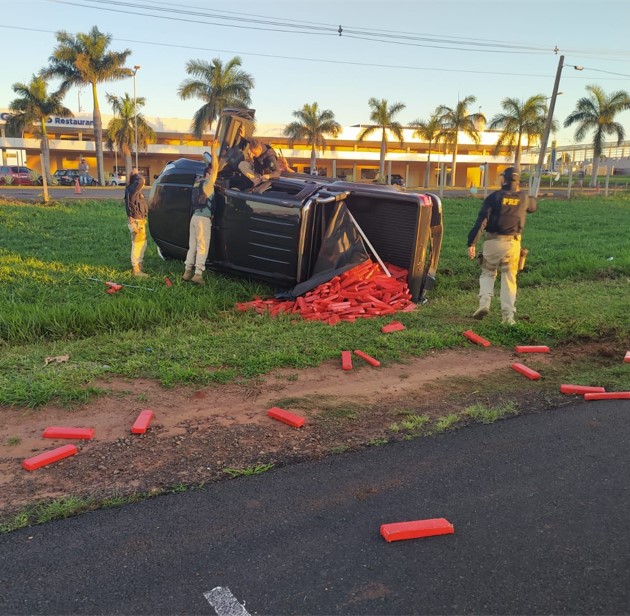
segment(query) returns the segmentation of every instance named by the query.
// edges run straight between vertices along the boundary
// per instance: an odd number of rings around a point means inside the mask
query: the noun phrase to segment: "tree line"
[[[115,51],[110,49],[112,38],[94,26],[89,32],[72,35],[64,31],[56,32],[57,43],[46,66],[27,83],[15,83],[13,89],[17,96],[9,105],[12,114],[6,125],[11,134],[22,134],[27,126],[36,125],[41,137],[41,148],[46,176],[50,180],[50,154],[46,123],[48,116],[73,117],[72,111],[63,105],[63,98],[72,86],[90,86],[92,94],[95,150],[99,185],[104,185],[103,150],[103,129],[97,88],[99,84],[125,79],[134,75],[134,71],[125,65],[132,50]],[[454,106],[438,105],[428,119],[416,119],[410,125],[414,136],[428,143],[428,162],[425,173],[425,186],[429,185],[431,147],[441,145],[452,154],[451,184],[454,185],[460,134],[465,134],[477,145],[480,141],[479,122],[487,123],[488,128],[501,130],[494,151],[506,150],[514,156],[514,166],[520,166],[523,141],[528,146],[539,143],[543,134],[548,110],[546,97],[541,93],[524,100],[508,97],[501,101],[502,111],[489,120],[480,112],[470,111],[477,99],[472,95],[464,97]],[[192,117],[191,133],[199,139],[226,107],[249,107],[255,78],[242,69],[242,60],[237,56],[225,62],[216,57],[210,62],[200,59],[188,61],[185,68],[188,77],[179,85],[178,94],[183,100],[197,98],[204,102]],[[581,141],[591,134],[594,155],[591,185],[596,183],[598,164],[607,136],[616,136],[618,145],[625,139],[625,128],[615,119],[619,113],[630,108],[630,95],[622,89],[608,94],[598,85],[587,85],[586,95],[578,100],[575,108],[564,121],[563,127],[575,126],[575,139]],[[129,178],[137,127],[137,146],[143,149],[156,138],[154,132],[138,109],[146,105],[145,97],[131,98],[128,93],[120,97],[106,94],[115,117],[107,125],[107,148],[122,155]],[[342,129],[330,109],[321,109],[316,101],[293,112],[295,120],[286,125],[283,133],[292,140],[305,140],[311,147],[311,173],[316,169],[316,150],[326,148],[326,136],[338,137]],[[387,99],[369,98],[370,124],[362,128],[357,138],[360,143],[374,132],[381,135],[379,179],[385,179],[385,161],[391,136],[403,143],[403,126],[395,117],[407,107],[399,102],[390,104]],[[61,79],[59,87],[53,92],[48,91],[48,79]],[[551,128],[557,131],[558,123],[554,120]]]

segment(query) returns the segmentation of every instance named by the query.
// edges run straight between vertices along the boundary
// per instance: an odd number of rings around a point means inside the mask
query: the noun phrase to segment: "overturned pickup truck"
[[[273,284],[288,296],[298,296],[369,258],[408,270],[408,286],[414,302],[422,302],[434,284],[442,240],[442,210],[439,198],[435,195],[403,192],[394,187],[340,181],[330,178],[287,172],[255,188],[245,189],[238,173],[226,166],[217,177],[211,245],[207,266],[219,271],[247,276]],[[188,249],[189,224],[192,213],[192,190],[207,163],[188,159],[179,159],[166,165],[152,186],[149,202],[149,229],[162,257],[184,260]],[[226,110],[220,118],[217,133],[222,155],[253,133],[253,110]]]

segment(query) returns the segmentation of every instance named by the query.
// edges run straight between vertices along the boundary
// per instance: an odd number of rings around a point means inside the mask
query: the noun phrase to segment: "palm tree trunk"
[[[313,145],[312,147],[310,161],[310,169],[311,175],[314,175],[316,170],[316,157],[315,146]]]
[[[519,138],[519,142],[517,146],[516,147],[514,163],[514,166],[519,173],[520,173],[521,153],[520,136]]]
[[[44,166],[44,169],[42,169],[42,175],[45,175],[49,184],[52,180],[50,172],[50,156],[49,143],[45,120],[42,118],[40,119],[41,125],[41,130],[42,134],[41,143],[41,148]]]
[[[599,156],[598,156],[593,155],[593,167],[591,179],[590,184],[591,188],[597,186],[597,179],[599,163]]]
[[[97,172],[99,185],[104,186],[103,144],[102,127],[102,120],[98,101],[96,83],[92,83],[93,101],[93,116],[94,128],[95,148],[97,163]]]
[[[387,144],[384,134],[381,143],[380,157],[379,174],[383,182],[386,180],[385,175],[385,160],[387,148]]]
[[[430,183],[430,178],[431,156],[431,142],[430,140],[429,144],[427,164],[425,168],[425,174],[424,185],[425,189],[430,187],[429,181]]]
[[[456,138],[454,145],[452,160],[452,167],[451,184],[450,182],[451,187],[455,187],[456,169],[456,163],[458,148],[458,142]]]

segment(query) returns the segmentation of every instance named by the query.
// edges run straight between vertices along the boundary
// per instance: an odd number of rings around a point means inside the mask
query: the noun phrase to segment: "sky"
[[[165,2],[153,0],[0,0],[0,39],[4,45],[0,81],[0,108],[6,108],[15,96],[11,86],[16,82],[26,82],[46,64],[56,44],[55,33],[61,29],[73,34],[89,31],[94,25],[112,37],[111,50],[131,49],[128,66],[140,65],[136,78],[137,96],[147,99],[142,112],[147,117],[190,118],[203,103],[199,99],[181,100],[177,93],[188,60],[241,57],[243,69],[255,78],[252,103],[259,124],[285,124],[293,120],[292,113],[307,103],[317,102],[321,108],[333,110],[336,120],[344,126],[369,123],[370,97],[407,105],[397,118],[402,124],[429,117],[439,104],[454,107],[459,99],[472,95],[478,100],[469,108],[490,118],[501,111],[501,99],[508,97],[524,100],[535,94],[551,95],[560,55],[565,55],[554,118],[562,123],[590,83],[598,85],[607,93],[630,89],[630,2],[623,0],[532,0],[522,3],[506,0],[343,0],[240,2],[185,0]],[[104,94],[133,95],[133,79],[98,85],[102,113],[109,113]],[[92,113],[91,91],[71,89],[64,102],[76,114],[80,100],[82,111]],[[559,145],[575,143],[573,129],[560,129],[556,136]],[[630,110],[617,117],[630,135]]]

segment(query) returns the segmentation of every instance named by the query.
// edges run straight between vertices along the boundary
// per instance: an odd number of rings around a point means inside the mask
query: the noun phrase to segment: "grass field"
[[[630,249],[627,231],[630,227],[630,196],[541,201],[539,212],[529,217],[523,244],[530,250],[526,271],[521,274],[516,328],[501,327],[497,300],[489,317],[479,324],[469,318],[476,305],[479,266],[466,257],[466,236],[480,205],[479,199],[452,199],[444,202],[445,238],[436,289],[430,294],[430,302],[413,312],[396,315],[408,328],[395,336],[383,336],[379,330],[391,317],[334,326],[237,312],[234,303],[272,294],[273,289],[247,280],[208,274],[205,288],[180,282],[181,263],[162,261],[150,241],[144,267],[153,276],[138,282],[129,272],[129,240],[123,204],[117,201],[90,201],[41,205],[2,202],[0,213],[0,404],[32,407],[53,402],[65,404],[84,401],[99,391],[94,385],[102,376],[153,377],[167,387],[185,383],[203,384],[253,376],[281,366],[294,368],[313,365],[334,357],[344,348],[360,348],[386,363],[420,355],[430,350],[466,346],[462,331],[471,327],[497,344],[548,344],[554,346],[605,340],[618,349],[621,359],[630,346]],[[601,384],[616,387],[630,387],[630,368],[616,359],[599,367]],[[154,291],[128,288],[109,296],[103,283],[90,281],[90,277],[149,287]],[[68,363],[44,365],[46,357],[70,355]],[[163,283],[166,275],[174,282],[170,288]]]

